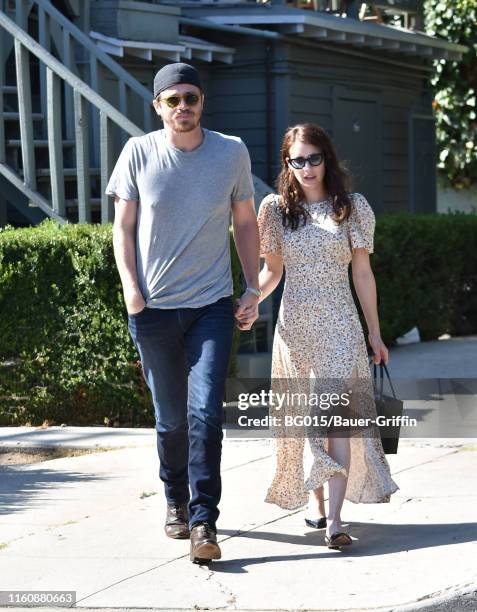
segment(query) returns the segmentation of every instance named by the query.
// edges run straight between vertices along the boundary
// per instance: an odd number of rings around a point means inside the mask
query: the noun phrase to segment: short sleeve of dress
[[[276,196],[273,194],[268,194],[262,201],[259,208],[257,219],[259,229],[260,243],[260,255],[262,256],[268,253],[275,253],[281,256],[281,216],[277,206]]]
[[[358,193],[354,193],[351,197],[352,203],[351,213],[348,219],[349,235],[351,248],[365,248],[370,254],[374,252],[374,244],[375,216],[374,212],[364,196]]]

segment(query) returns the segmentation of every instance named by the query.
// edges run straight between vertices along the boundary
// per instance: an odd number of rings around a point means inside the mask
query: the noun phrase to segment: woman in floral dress
[[[369,256],[373,251],[375,216],[363,194],[347,192],[348,178],[325,131],[315,124],[303,124],[287,129],[282,145],[282,168],[278,180],[278,194],[265,197],[260,206],[258,217],[261,242],[261,256],[266,260],[260,274],[261,301],[273,292],[286,268],[286,279],[273,342],[272,380],[307,380],[312,378],[343,383],[343,388],[359,391],[359,384],[364,384],[368,391],[354,396],[355,410],[361,416],[376,416],[365,338],[350,288],[348,270],[351,262],[353,282],[368,326],[368,340],[373,352],[373,363],[388,362],[388,351],[380,336],[375,280],[370,265]],[[343,531],[340,513],[344,499],[357,503],[386,503],[398,488],[391,476],[376,427],[373,435],[367,432],[340,437],[312,434],[308,438],[313,457],[311,472],[305,481],[303,463],[304,435],[276,437],[276,471],[265,500],[286,509],[296,509],[308,504],[309,491],[313,490],[318,503],[319,521],[306,523],[326,528],[325,541],[329,547],[336,548],[353,543],[350,535]],[[329,512],[325,515],[323,485],[327,481],[329,490]],[[247,322],[246,312],[239,325]]]

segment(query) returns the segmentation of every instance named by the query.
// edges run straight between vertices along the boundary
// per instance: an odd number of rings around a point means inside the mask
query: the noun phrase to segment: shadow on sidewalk
[[[59,500],[41,494],[50,489],[63,488],[68,498],[71,484],[75,485],[79,483],[104,480],[104,476],[43,468],[27,469],[3,467],[0,470],[0,516],[42,507],[48,502],[56,504]]]
[[[353,522],[350,528],[344,527],[356,539],[351,546],[338,550],[329,550],[324,543],[325,530],[315,531],[308,531],[302,535],[283,534],[263,531],[249,531],[242,533],[225,529],[218,529],[219,543],[222,536],[227,536],[265,541],[280,542],[286,545],[305,546],[317,546],[317,551],[304,554],[299,552],[295,554],[287,546],[288,554],[267,557],[258,552],[256,557],[239,558],[214,562],[214,572],[244,573],[247,566],[271,562],[296,561],[321,558],[336,559],[346,556],[361,557],[385,555],[416,550],[475,541],[477,523],[441,524],[408,524],[402,525],[378,523],[374,524]]]

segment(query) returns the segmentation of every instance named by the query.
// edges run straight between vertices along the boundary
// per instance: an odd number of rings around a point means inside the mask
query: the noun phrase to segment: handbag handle
[[[383,374],[383,370],[385,371],[390,385],[391,390],[395,399],[397,399],[397,397],[390,377],[388,369],[385,363],[381,359],[381,361],[378,365],[373,362],[374,375],[374,379],[376,382],[377,374],[376,369],[379,364],[380,367],[380,387],[379,392],[381,397],[383,393],[383,380],[384,382]],[[371,363],[372,360],[372,356],[368,362]]]

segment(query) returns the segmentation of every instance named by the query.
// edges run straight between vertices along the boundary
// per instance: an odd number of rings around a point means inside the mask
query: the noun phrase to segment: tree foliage
[[[426,33],[456,43],[467,46],[468,50],[459,62],[442,59],[435,61],[435,72],[432,78],[432,83],[435,93],[433,105],[435,109],[439,175],[444,178],[446,183],[458,189],[468,188],[477,183],[477,120],[476,116],[477,78],[477,0],[455,0],[451,2],[440,0],[426,0],[424,5]]]

